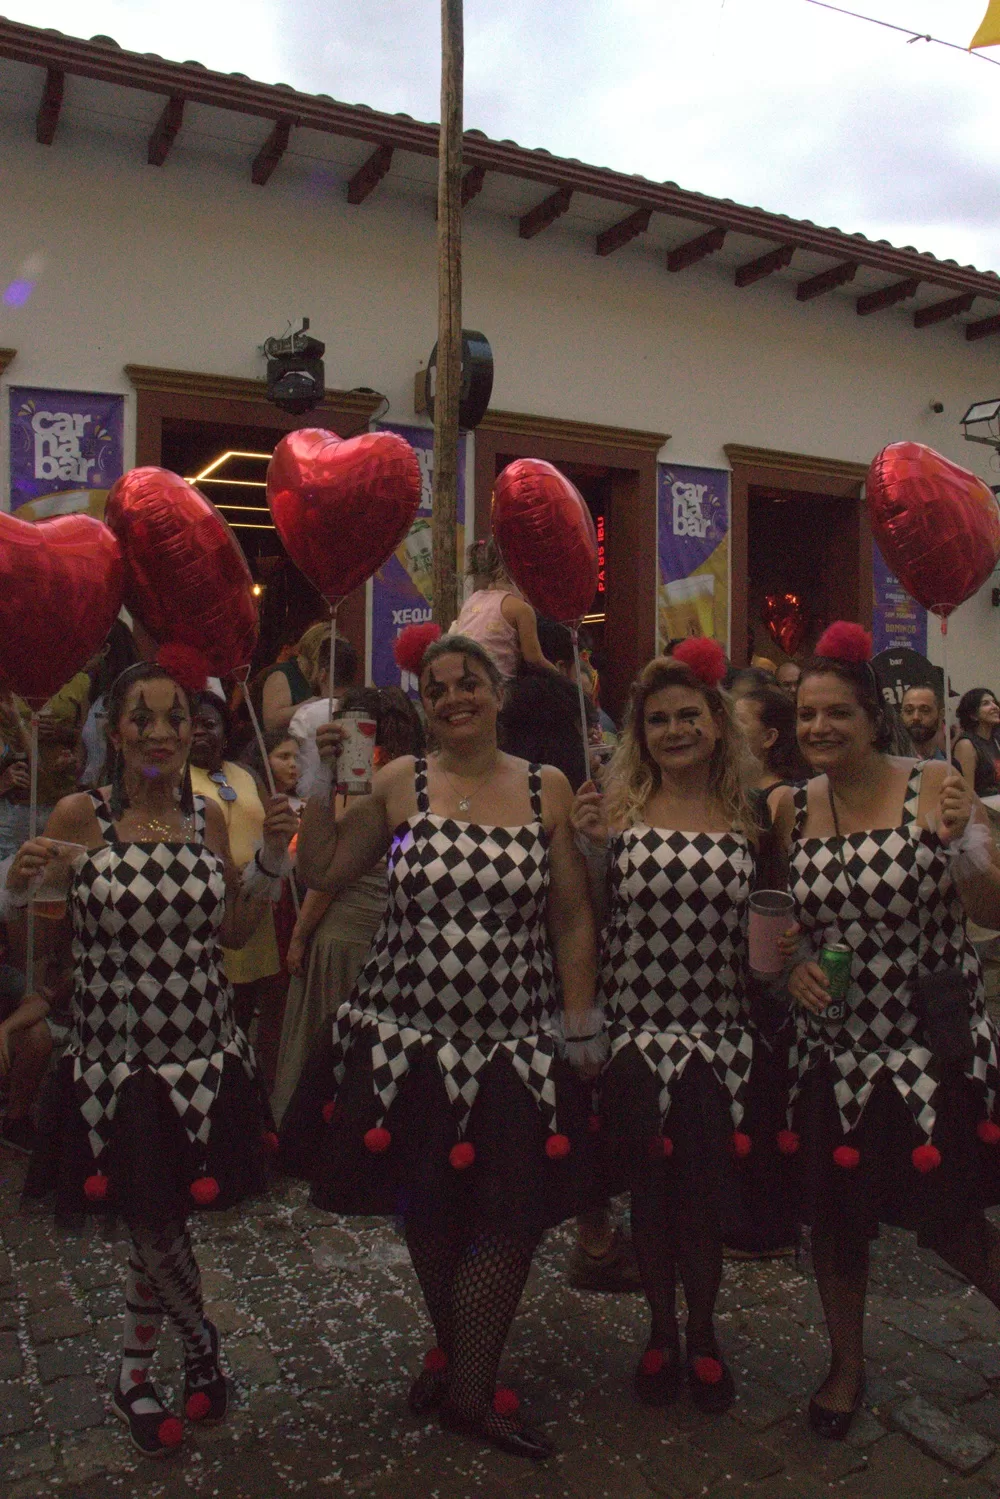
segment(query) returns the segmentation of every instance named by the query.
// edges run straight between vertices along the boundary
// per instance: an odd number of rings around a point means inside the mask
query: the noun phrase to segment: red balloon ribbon
[[[127,472],[109,491],[105,519],[121,543],[126,568],[125,605],[159,643],[180,643],[197,649],[207,658],[212,672],[223,677],[249,665],[257,644],[259,625],[252,575],[234,534],[219,512],[199,491],[176,474],[158,467],[140,467]]]
[[[1000,511],[993,493],[980,478],[922,444],[901,441],[883,448],[870,465],[866,489],[873,533],[886,562],[912,597],[943,620],[981,587],[992,572],[1000,555]]]
[[[69,515],[31,523],[0,512],[0,680],[38,709],[75,675],[102,645],[122,605],[124,568],[119,543],[105,524],[87,514]]]
[[[508,465],[496,479],[492,505],[492,532],[512,581],[539,612],[560,623],[578,622],[592,607],[598,585],[598,551],[594,524],[588,508],[574,484],[552,464],[538,459],[518,459]]]
[[[302,428],[286,435],[277,445],[268,468],[267,487],[268,501],[277,531],[292,561],[333,607],[376,572],[394,552],[410,530],[420,502],[423,481],[414,449],[400,435],[386,431],[363,434],[347,441],[323,429]]]

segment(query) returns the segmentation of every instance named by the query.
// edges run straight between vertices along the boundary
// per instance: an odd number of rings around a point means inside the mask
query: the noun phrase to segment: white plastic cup
[[[88,853],[85,846],[70,842],[41,837],[37,840],[55,851],[56,857],[47,864],[30,891],[30,898],[38,915],[58,917],[63,914],[75,863]]]
[[[749,942],[749,965],[752,972],[764,977],[772,977],[780,973],[786,964],[778,942],[794,920],[794,898],[785,891],[761,890],[751,894],[749,904],[748,938]]]
[[[361,711],[353,710],[338,715],[336,720],[346,731],[338,759],[338,791],[340,795],[355,796],[371,794],[374,763],[376,721]]]

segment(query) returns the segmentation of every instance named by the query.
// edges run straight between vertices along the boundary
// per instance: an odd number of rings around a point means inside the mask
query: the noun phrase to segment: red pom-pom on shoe
[[[391,1134],[385,1127],[374,1127],[366,1132],[364,1136],[364,1144],[367,1150],[374,1154],[381,1154],[388,1150],[391,1143]]]
[[[751,1137],[742,1131],[734,1131],[731,1138],[731,1149],[734,1156],[738,1159],[745,1159],[751,1153],[753,1146]]]
[[[400,633],[394,642],[393,653],[397,666],[418,676],[426,650],[441,636],[441,627],[434,622],[407,625]]]
[[[191,1183],[189,1190],[192,1197],[196,1203],[202,1206],[208,1206],[218,1198],[220,1190],[218,1182],[213,1176],[202,1176]]]
[[[645,1351],[641,1359],[641,1370],[648,1375],[656,1375],[663,1369],[664,1357],[662,1349],[652,1348]]]
[[[266,1153],[273,1155],[277,1154],[280,1145],[279,1138],[276,1132],[272,1131],[265,1131],[262,1136],[262,1145]]]
[[[336,1101],[331,1099],[327,1101],[323,1104],[321,1112],[324,1123],[328,1124],[335,1118],[337,1107]]]
[[[725,653],[721,645],[712,638],[694,637],[682,641],[672,652],[672,659],[683,662],[706,686],[717,687],[727,673],[727,661]]]
[[[441,1347],[433,1347],[424,1355],[423,1366],[427,1372],[436,1373],[443,1372],[448,1366],[449,1361],[446,1353]]]
[[[189,1420],[196,1421],[204,1419],[210,1412],[212,1407],[210,1397],[203,1391],[196,1391],[187,1400],[185,1406],[185,1414]]]
[[[454,1170],[464,1170],[471,1166],[475,1159],[475,1149],[472,1143],[467,1141],[454,1144],[449,1153],[449,1161]]]
[[[185,644],[175,642],[165,644],[158,649],[155,662],[164,669],[187,693],[196,693],[204,690],[210,673],[210,663],[202,652]]]
[[[872,636],[858,624],[846,621],[835,621],[821,635],[815,647],[815,655],[853,664],[859,664],[869,661],[872,655]]]
[[[565,1134],[550,1134],[546,1141],[545,1152],[548,1158],[554,1160],[565,1158],[571,1151],[571,1142]]]
[[[977,1126],[977,1135],[984,1144],[994,1146],[1000,1142],[1000,1126],[991,1119],[980,1120]]]
[[[777,1132],[776,1141],[779,1152],[786,1156],[794,1155],[800,1149],[800,1138],[797,1132],[789,1129],[784,1129]]]
[[[588,1119],[588,1130],[590,1134],[599,1134],[602,1128],[602,1120],[600,1115],[596,1114],[591,1114]]]
[[[102,1173],[96,1173],[85,1179],[83,1186],[84,1196],[91,1201],[102,1201],[106,1199],[109,1191],[109,1178]]]
[[[718,1384],[723,1379],[723,1366],[718,1359],[708,1356],[700,1356],[693,1359],[692,1368],[695,1376],[699,1383],[710,1385]]]
[[[842,1169],[854,1169],[859,1165],[860,1153],[856,1148],[846,1145],[842,1145],[835,1148],[833,1152],[833,1159],[835,1164]]]
[[[508,1388],[501,1387],[496,1390],[493,1401],[493,1411],[500,1416],[512,1416],[517,1412],[520,1406],[520,1400],[516,1393]]]
[[[647,1152],[650,1160],[668,1159],[673,1155],[674,1144],[671,1138],[665,1135],[655,1135],[648,1140]]]
[[[156,1434],[158,1441],[165,1447],[173,1447],[179,1445],[183,1439],[183,1427],[181,1421],[176,1416],[168,1416],[158,1426]]]
[[[934,1145],[928,1143],[915,1147],[911,1153],[911,1160],[913,1165],[920,1173],[924,1174],[938,1167],[941,1162],[941,1153]]]

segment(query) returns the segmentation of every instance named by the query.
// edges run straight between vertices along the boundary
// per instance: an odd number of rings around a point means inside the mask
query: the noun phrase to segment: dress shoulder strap
[[[106,842],[117,842],[114,825],[114,821],[110,813],[110,809],[104,797],[97,791],[91,791],[89,795],[93,806],[95,815],[102,834]]]
[[[419,758],[415,760],[414,771],[414,788],[418,810],[422,815],[426,815],[430,812],[427,784],[427,763],[426,758]]]
[[[904,823],[908,824],[917,822],[920,796],[923,774],[927,761],[923,760],[917,762],[913,767],[908,777],[904,800],[903,815]]]
[[[801,783],[792,785],[793,804],[795,811],[795,819],[792,834],[793,841],[801,839],[807,816],[808,806],[808,794],[807,789],[808,783]]]
[[[199,839],[204,840],[206,827],[205,804],[205,797],[196,793],[193,797],[194,811],[193,820],[194,830]]]
[[[531,763],[528,768],[529,776],[529,795],[532,813],[536,821],[542,821],[541,780],[541,769],[539,764]]]

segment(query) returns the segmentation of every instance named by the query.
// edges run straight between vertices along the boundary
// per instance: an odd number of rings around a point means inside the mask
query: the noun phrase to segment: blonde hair
[[[630,827],[640,820],[650,798],[661,785],[660,769],[651,757],[646,742],[644,716],[646,703],[653,694],[672,687],[682,687],[700,694],[721,731],[710,762],[709,788],[733,829],[743,833],[752,844],[758,841],[759,827],[746,788],[753,778],[748,772],[749,753],[744,736],[734,718],[729,695],[703,682],[685,663],[661,655],[647,664],[633,685],[618,747],[608,767],[606,801],[608,821],[613,827]]]
[[[328,621],[321,621],[307,628],[295,646],[295,655],[307,663],[308,670],[304,673],[312,684],[319,670],[318,660],[320,650],[324,640],[328,641],[330,637],[330,625]]]

